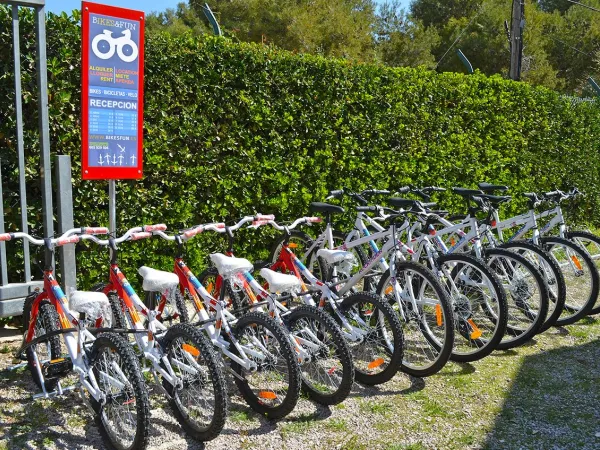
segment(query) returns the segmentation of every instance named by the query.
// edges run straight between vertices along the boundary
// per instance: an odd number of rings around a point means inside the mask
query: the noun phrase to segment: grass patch
[[[347,422],[343,419],[331,419],[325,423],[325,428],[329,429],[330,430],[339,432],[348,430]]]
[[[305,432],[311,428],[316,425],[315,415],[311,414],[301,414],[301,415],[282,425],[280,429],[281,434],[284,438],[292,434],[301,433]]]
[[[243,410],[231,410],[229,414],[229,418],[232,422],[236,423],[240,423],[251,422],[252,418],[250,412]]]

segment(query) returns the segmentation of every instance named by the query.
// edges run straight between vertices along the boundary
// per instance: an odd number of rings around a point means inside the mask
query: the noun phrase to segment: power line
[[[596,12],[600,12],[600,9],[595,8],[591,6],[584,4],[578,2],[573,0],[566,0],[569,2],[583,7],[594,11]]]
[[[568,47],[577,52],[590,57],[595,59],[595,55],[588,53],[578,49],[579,48],[574,47],[559,39],[553,38],[549,36],[547,37],[552,40],[560,43]]]
[[[437,69],[446,56],[454,46],[460,39],[464,34],[479,15],[483,12],[484,8],[485,2],[483,2],[480,7],[478,11],[467,25],[446,51],[441,58],[437,63],[435,67],[435,69]]]

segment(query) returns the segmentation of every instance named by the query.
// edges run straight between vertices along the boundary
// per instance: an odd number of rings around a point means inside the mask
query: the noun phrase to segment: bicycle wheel
[[[99,335],[93,344],[89,359],[89,366],[105,399],[104,405],[90,396],[90,402],[97,415],[96,419],[99,425],[101,433],[108,441],[112,447],[121,450],[145,449],[148,443],[149,423],[150,415],[148,393],[142,374],[139,362],[133,350],[125,339],[115,333],[104,333]]]
[[[237,321],[233,332],[242,347],[252,351],[246,352],[247,357],[256,364],[257,370],[248,370],[232,360],[231,367],[234,372],[234,380],[242,396],[253,410],[272,419],[282,418],[293,410],[299,398],[301,385],[300,369],[294,352],[285,330],[281,327],[271,318],[263,313],[252,312],[245,315]],[[231,351],[236,351],[232,345]]]
[[[600,237],[588,232],[582,231],[574,231],[567,234],[568,238],[573,241],[586,251],[595,264],[597,270],[600,270]],[[588,314],[593,315],[600,314],[600,299],[598,299]]]
[[[405,317],[401,320],[404,336],[404,354],[402,364],[402,371],[412,376],[421,377],[430,376],[440,371],[447,362],[451,354],[455,339],[454,322],[450,301],[444,289],[435,276],[429,269],[417,263],[408,261],[395,262],[396,274],[392,275],[389,270],[384,273],[377,289],[378,294],[383,297],[391,304],[398,314]],[[396,280],[400,290],[398,302],[395,296],[394,290]]]
[[[303,389],[313,401],[326,405],[333,405],[341,402],[349,395],[354,379],[354,370],[352,356],[339,327],[330,315],[314,306],[302,305],[292,310],[290,314],[282,317],[292,337],[310,353],[310,361],[300,365]]]
[[[200,441],[209,441],[217,437],[223,429],[227,413],[227,397],[224,377],[219,367],[216,355],[211,344],[200,329],[195,328],[188,324],[177,324],[169,328],[162,342],[164,351],[174,373],[183,382],[176,386],[163,379],[163,386],[171,397],[170,403],[177,419],[188,434]]]
[[[593,261],[587,253],[574,242],[558,237],[548,237],[540,239],[542,243],[559,265],[564,277],[566,286],[566,302],[562,313],[555,323],[560,326],[574,323],[589,313],[597,299],[599,286],[599,275]]]
[[[347,319],[352,326],[360,330],[363,335],[363,340],[356,342],[347,341],[352,354],[355,372],[355,379],[359,382],[366,385],[375,385],[384,383],[390,380],[401,369],[404,347],[404,338],[401,324],[396,314],[390,305],[382,298],[372,293],[360,292],[346,297],[339,306],[340,311]]]
[[[236,292],[233,288],[230,281],[225,279],[221,278],[216,267],[209,267],[198,276],[198,281],[204,286],[208,293],[218,300],[220,300],[221,290],[217,291],[217,286],[222,286],[221,283],[225,283],[225,295],[223,299],[226,301],[228,307],[232,307],[234,311],[240,310],[239,309],[244,306],[242,297],[239,292]],[[189,310],[189,306],[185,307]]]
[[[61,335],[56,335],[27,348],[25,352],[29,369],[32,375],[33,380],[38,387],[42,388],[42,383],[37,368],[39,363],[41,369],[46,362],[60,358],[61,354]],[[60,322],[56,310],[49,300],[42,300],[39,305],[38,313],[35,325],[34,334],[34,339],[45,335],[50,332],[60,330]],[[35,292],[26,298],[24,303],[23,318],[24,328],[27,331],[29,325],[33,303],[39,294]],[[44,387],[47,393],[55,390],[59,381],[59,377],[44,376]]]
[[[341,273],[339,269],[337,271],[338,279],[349,278],[356,274],[362,266],[362,261],[367,261],[367,257],[360,245],[352,248],[346,249],[349,253],[353,254],[357,264],[351,269],[349,273]],[[352,288],[352,292],[362,292],[364,291],[371,292],[371,279],[367,280],[366,275]],[[334,248],[340,247],[345,243],[346,237],[343,233],[335,231],[332,233],[333,239],[333,244]],[[322,272],[327,274],[326,280],[331,281],[333,273],[333,266],[329,266],[322,258],[318,258]],[[367,281],[369,281],[369,285],[366,285]],[[341,284],[338,289],[342,286]]]
[[[546,318],[548,310],[549,296],[548,289],[540,271],[524,257],[508,250],[494,248],[496,249],[486,249],[486,259],[488,265],[500,280],[505,291],[508,302],[508,318],[506,332],[497,348],[503,350],[519,346],[526,342],[538,333]]]
[[[441,281],[449,297],[453,308],[456,337],[450,360],[461,362],[471,362],[479,360],[488,355],[497,347],[505,333],[508,316],[508,307],[505,293],[498,279],[483,262],[471,256],[464,254],[447,254],[439,257],[436,262],[438,270],[441,274]]]
[[[107,293],[107,298],[108,296],[112,316],[110,319],[110,326],[114,328],[118,328],[125,329],[129,328],[127,324],[128,324],[124,311],[124,306],[119,299],[115,291]],[[92,286],[91,290],[97,292],[103,292],[106,286],[104,283],[100,283]]]
[[[515,252],[524,257],[530,262],[535,265],[542,274],[549,293],[549,304],[546,319],[537,333],[541,333],[553,326],[563,310],[566,296],[566,287],[564,277],[555,259],[544,249],[532,243],[518,240],[500,245],[500,248],[505,248]]]

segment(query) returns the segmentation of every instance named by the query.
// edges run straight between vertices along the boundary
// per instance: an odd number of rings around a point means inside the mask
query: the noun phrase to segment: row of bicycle
[[[449,360],[478,361],[496,349],[513,348],[553,325],[571,323],[597,310],[598,276],[594,261],[599,239],[588,233],[568,233],[559,203],[579,193],[528,194],[529,212],[510,219],[499,221],[498,206],[511,198],[483,193],[506,188],[482,183],[479,190],[453,188],[468,204],[468,216],[450,217],[429,201],[432,193],[443,189],[402,187],[400,193],[413,193],[422,199],[389,198],[390,208],[370,203],[374,195],[390,195],[388,190],[332,191],[330,198],[347,198],[357,203],[355,226],[348,234],[333,230],[332,215],[344,213],[343,207],[327,203],[311,203],[311,211],[325,217],[325,228],[315,239],[297,228],[323,221],[318,217],[305,217],[288,224],[278,224],[273,216],[248,216],[231,226],[221,223],[202,224],[170,235],[163,224],[133,228],[120,237],[98,238],[107,228],[74,228],[57,239],[38,240],[23,233],[0,234],[0,241],[21,238],[45,247],[44,291],[27,298],[24,309],[26,329],[23,345],[16,354],[26,361],[43,397],[63,394],[62,378],[73,371],[78,375],[81,397],[100,420],[101,429],[113,446],[124,449],[145,447],[148,438],[149,404],[144,373],[148,373],[167,397],[183,429],[203,442],[215,438],[224,426],[227,409],[225,374],[230,374],[246,403],[269,418],[282,418],[295,408],[301,388],[316,402],[331,405],[345,400],[354,381],[371,385],[387,382],[400,370],[416,377],[436,374]],[[111,278],[95,292],[74,291],[67,297],[54,278],[52,267],[54,247],[90,240],[109,249]],[[117,264],[120,243],[156,236],[174,243],[174,268],[171,273],[146,267],[139,268],[145,294],[142,301]],[[281,232],[268,261],[252,264],[248,260],[234,257],[234,234],[247,223],[253,228],[270,225]],[[225,253],[210,254],[213,266],[196,277],[184,261],[185,243],[204,231],[227,234],[228,244]],[[552,209],[536,213],[541,202],[553,202]],[[504,243],[503,232],[515,227],[519,230]],[[543,236],[556,225],[560,236]],[[548,222],[538,229],[539,219]],[[63,355],[61,334],[67,351]]]

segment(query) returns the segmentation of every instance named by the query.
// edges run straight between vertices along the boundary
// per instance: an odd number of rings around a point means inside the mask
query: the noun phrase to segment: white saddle
[[[149,292],[162,292],[176,287],[179,283],[179,279],[177,275],[173,273],[154,269],[146,266],[143,266],[138,269],[138,273],[143,277],[143,290]]]
[[[269,292],[274,293],[295,292],[299,292],[301,288],[301,281],[296,276],[292,275],[279,273],[267,268],[260,269],[260,274],[267,282],[269,286]]]
[[[253,270],[253,265],[247,259],[243,258],[230,257],[220,253],[215,253],[210,255],[211,259],[221,276],[225,278],[229,278],[244,272]]]
[[[319,249],[317,252],[317,257],[323,258],[329,265],[333,265],[339,263],[347,261],[353,265],[356,264],[356,259],[353,253],[346,251],[341,250]]]
[[[94,320],[108,315],[110,311],[110,305],[107,296],[101,292],[78,291],[74,291],[70,293],[69,304],[69,308],[72,312],[83,313],[89,318]]]

